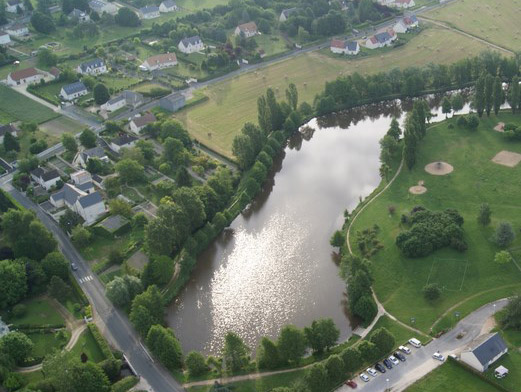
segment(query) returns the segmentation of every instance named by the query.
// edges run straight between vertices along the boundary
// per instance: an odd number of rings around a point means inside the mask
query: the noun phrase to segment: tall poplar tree
[[[510,92],[509,96],[510,100],[509,102],[512,110],[512,113],[515,114],[519,106],[520,97],[520,93],[519,80],[518,76],[514,76],[511,83],[510,88]]]
[[[482,117],[484,111],[485,105],[485,76],[481,75],[478,79],[476,83],[475,89],[475,93],[474,104],[479,117]]]
[[[494,82],[494,78],[491,74],[487,74],[485,78],[485,109],[487,116],[489,116],[493,106],[493,98]]]
[[[497,116],[499,112],[501,105],[503,102],[503,95],[502,82],[500,77],[496,76],[494,80],[493,93],[493,106],[495,115]]]

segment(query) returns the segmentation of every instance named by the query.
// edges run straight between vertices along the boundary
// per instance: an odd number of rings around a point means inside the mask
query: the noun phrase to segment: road
[[[146,379],[151,388],[157,392],[184,392],[183,388],[159,363],[154,362],[142,344],[141,340],[130,323],[126,315],[114,307],[110,301],[105,297],[103,286],[96,276],[90,269],[87,263],[77,251],[66,234],[62,231],[54,221],[36,205],[8,183],[9,178],[2,179],[2,188],[13,196],[22,206],[35,212],[37,216],[57,240],[60,250],[69,261],[76,264],[78,268],[73,274],[91,303],[95,314],[95,319],[103,334],[109,342],[124,353],[132,366],[141,377]]]
[[[356,376],[355,381],[358,385],[357,390],[368,392],[380,392],[385,391],[388,387],[392,391],[402,391],[415,382],[442,364],[443,363],[432,358],[432,356],[436,351],[440,351],[445,357],[449,354],[455,354],[460,352],[473,340],[477,337],[482,334],[482,330],[487,320],[496,312],[504,308],[508,302],[506,298],[486,305],[478,309],[463,319],[449,332],[437,339],[432,340],[429,344],[418,349],[411,347],[412,354],[407,357],[407,361],[398,365],[384,374],[379,374],[366,383],[365,383]],[[349,392],[353,390],[345,385],[336,390],[338,392]]]

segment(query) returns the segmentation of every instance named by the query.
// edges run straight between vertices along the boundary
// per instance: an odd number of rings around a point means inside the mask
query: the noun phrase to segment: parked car
[[[376,363],[374,366],[375,369],[381,373],[386,373],[386,369],[384,367],[381,363]]]
[[[361,379],[365,382],[369,382],[370,380],[370,378],[366,375],[368,374],[362,373],[360,375],[360,379]]]
[[[384,359],[383,362],[384,366],[388,369],[392,369],[393,366],[392,365],[391,361],[388,359]]]
[[[375,369],[373,368],[369,368],[366,370],[368,374],[374,377],[378,376],[377,375],[377,373]]]
[[[70,267],[71,265],[71,269],[74,271],[77,271],[78,269],[78,268],[74,262],[71,262]]]
[[[408,347],[404,346],[399,346],[399,350],[405,353],[405,354],[409,354],[407,355],[411,354],[411,350]]]
[[[399,360],[394,356],[392,355],[388,358],[391,363],[395,366],[397,366],[399,364]]]
[[[357,388],[357,384],[352,380],[347,380],[346,382],[345,380],[345,385],[346,385],[352,388],[353,389]]]
[[[398,351],[394,353],[394,356],[399,360],[402,362],[405,362],[406,361],[406,357]]]
[[[445,357],[438,351],[433,354],[433,358],[442,362],[445,360]]]
[[[421,343],[418,339],[414,338],[410,338],[408,342],[413,346],[417,348],[419,348],[423,345]]]

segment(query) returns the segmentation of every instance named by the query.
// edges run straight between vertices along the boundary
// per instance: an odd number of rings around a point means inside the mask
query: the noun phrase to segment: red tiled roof
[[[238,28],[242,31],[246,31],[257,32],[257,26],[255,22],[249,22],[239,25]]]
[[[164,54],[161,54],[150,57],[145,61],[151,66],[155,65],[159,65],[167,63],[177,62],[176,54],[174,53],[168,53]]]
[[[40,74],[35,68],[31,67],[32,68],[28,68],[16,71],[11,72],[10,75],[11,79],[16,81],[30,77]]]
[[[345,49],[346,46],[345,41],[338,39],[332,39],[331,44],[330,46],[332,47],[341,49]]]
[[[155,118],[154,114],[148,112],[144,115],[140,117],[135,117],[133,120],[134,124],[139,128],[140,128],[148,124],[156,121],[156,116]]]

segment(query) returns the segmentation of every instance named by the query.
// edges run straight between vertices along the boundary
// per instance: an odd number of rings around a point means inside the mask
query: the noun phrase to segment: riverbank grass
[[[521,153],[521,145],[507,141],[500,133],[492,131],[499,121],[521,124],[521,119],[508,113],[500,113],[498,117],[482,118],[478,130],[474,132],[457,127],[456,118],[431,126],[425,138],[420,144],[416,166],[411,170],[404,168],[391,187],[363,211],[351,229],[351,245],[355,250],[354,233],[377,223],[381,228],[378,239],[385,247],[373,257],[374,290],[387,311],[406,323],[427,332],[436,320],[452,307],[482,292],[490,291],[487,302],[509,295],[515,287],[521,287],[521,272],[513,263],[503,266],[494,263],[494,255],[499,249],[491,240],[495,228],[500,221],[510,221],[517,232],[521,224],[521,215],[517,201],[521,186],[515,179],[521,176],[521,165],[511,168],[495,164],[491,160],[501,149]],[[402,214],[407,214],[417,204],[436,211],[452,208],[458,210],[464,219],[465,240],[468,244],[468,250],[462,253],[449,249],[442,249],[426,257],[414,259],[404,257],[395,244],[395,238],[404,227],[400,224]],[[432,176],[423,171],[426,164],[440,160],[447,162],[454,166],[454,172],[445,176]],[[478,225],[477,216],[480,205],[486,201],[492,208],[492,223],[485,227]],[[441,298],[433,302],[427,301],[422,294],[422,288],[428,283],[437,283],[442,289]],[[413,195],[408,192],[409,187],[422,179],[429,191],[422,195]],[[476,298],[470,309],[465,308],[465,312],[474,310],[473,306],[479,307],[480,299]],[[397,211],[391,216],[387,210],[392,205]],[[519,236],[511,246],[519,246],[521,242]]]

